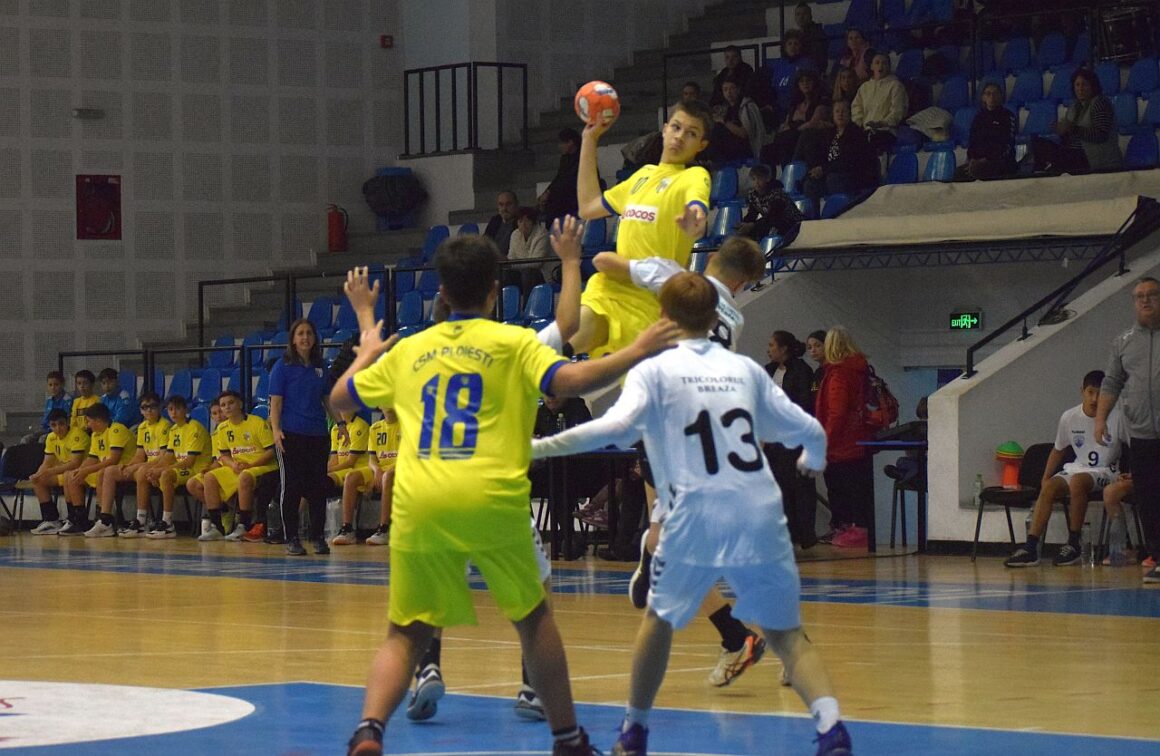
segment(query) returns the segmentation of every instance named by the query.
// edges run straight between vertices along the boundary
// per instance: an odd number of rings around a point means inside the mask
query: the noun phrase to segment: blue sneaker
[[[622,730],[612,750],[612,756],[647,756],[647,749],[648,729],[638,724],[633,724],[626,730]]]
[[[815,741],[818,745],[817,756],[853,756],[852,745],[850,737],[843,723],[839,722],[827,732],[819,735]]]
[[[429,664],[417,675],[415,686],[406,711],[407,718],[413,721],[424,721],[433,717],[437,711],[437,703],[443,696],[445,692],[445,686],[440,669],[436,664]]]

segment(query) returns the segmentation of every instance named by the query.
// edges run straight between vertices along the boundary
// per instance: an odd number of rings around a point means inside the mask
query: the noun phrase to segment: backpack
[[[415,210],[426,201],[428,195],[416,176],[410,173],[375,176],[363,183],[362,190],[368,206],[377,216],[389,218],[405,215]]]
[[[891,426],[898,421],[899,413],[899,402],[889,389],[887,383],[877,375],[873,367],[869,365],[865,389],[865,398],[863,414],[864,423],[871,432],[877,432]]]

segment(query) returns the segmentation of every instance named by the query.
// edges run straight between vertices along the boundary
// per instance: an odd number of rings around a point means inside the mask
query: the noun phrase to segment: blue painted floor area
[[[932,582],[920,580],[802,578],[802,600],[808,602],[865,604],[933,608],[947,608],[1160,618],[1160,590],[1104,584],[1097,569],[1084,585],[1048,585],[1029,583],[1014,574],[1008,582]],[[150,551],[133,552],[92,551],[81,548],[16,547],[0,548],[0,567],[77,570],[143,574],[218,577],[337,584],[385,585],[390,578],[385,552],[380,552],[384,561],[353,561],[316,558],[226,556],[219,554],[178,554]],[[626,592],[630,575],[627,571],[554,568],[553,593],[616,595]],[[470,581],[472,589],[485,590],[484,582],[475,573]]]
[[[9,753],[94,756],[98,754],[240,754],[298,756],[341,753],[361,708],[362,690],[355,688],[306,683],[211,689],[207,692],[247,699],[257,707],[254,714],[230,724],[177,734],[15,750]],[[1023,756],[1055,756],[1066,753],[1129,756],[1157,754],[1160,744],[1155,741],[913,725],[852,722],[849,726],[857,754],[901,756],[932,753],[971,756],[979,754],[1017,753]],[[436,719],[414,724],[399,714],[387,728],[388,754],[547,754],[551,745],[547,724],[522,721],[512,713],[510,699],[450,694],[441,701]],[[665,754],[757,755],[814,753],[812,720],[801,717],[659,710],[652,714],[650,752],[657,756]],[[615,706],[579,705],[579,719],[593,737],[594,744],[608,753],[623,711]]]

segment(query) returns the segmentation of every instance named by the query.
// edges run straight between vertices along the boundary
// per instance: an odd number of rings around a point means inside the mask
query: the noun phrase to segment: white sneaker
[[[172,524],[162,521],[154,524],[153,529],[146,533],[146,537],[150,539],[165,539],[176,538],[175,528]]]
[[[544,721],[546,717],[542,703],[533,689],[529,686],[523,685],[517,694],[514,706],[515,714],[521,718],[536,721]]]
[[[416,677],[415,686],[406,710],[406,717],[413,721],[423,721],[429,719],[435,715],[437,710],[437,703],[443,696],[445,692],[445,687],[439,667],[434,664],[428,664]]]
[[[139,538],[145,536],[145,528],[137,519],[133,518],[117,531],[118,536],[126,538]]]
[[[386,526],[380,526],[372,535],[367,538],[366,544],[371,545],[389,545],[389,532]]]
[[[64,522],[62,526],[56,533],[59,536],[79,536],[84,534],[82,527],[70,520]]]
[[[30,532],[34,535],[53,535],[59,533],[64,527],[67,521],[61,520],[43,521]]]
[[[247,529],[239,522],[232,531],[224,536],[224,540],[234,542],[242,541],[243,537],[246,535]]]
[[[99,520],[83,535],[87,538],[97,538],[114,537],[118,534],[112,525],[107,525]]]
[[[201,521],[201,533],[197,539],[203,542],[223,540],[224,536],[217,528],[210,519],[206,518]]]
[[[758,662],[763,655],[765,648],[765,641],[754,633],[747,636],[744,644],[737,652],[731,652],[723,648],[720,653],[716,667],[709,675],[708,682],[715,687],[723,687],[728,685],[750,667]]]
[[[335,536],[331,539],[331,545],[335,546],[346,545],[353,545],[357,543],[356,535],[351,525],[343,525]]]

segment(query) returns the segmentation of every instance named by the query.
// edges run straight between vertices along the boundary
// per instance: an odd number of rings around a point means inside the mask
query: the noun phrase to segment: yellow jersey
[[[50,432],[46,438],[44,450],[46,456],[53,456],[59,464],[66,464],[73,461],[75,455],[86,455],[90,448],[90,438],[88,432],[80,428],[71,427],[64,438],[58,437],[55,432]]]
[[[71,407],[70,424],[72,427],[79,428],[87,432],[87,427],[86,418],[83,413],[88,408],[100,402],[100,397],[94,393],[88,397],[76,396]]]
[[[92,433],[90,442],[89,456],[103,461],[109,458],[113,450],[120,449],[122,453],[118,464],[123,464],[128,462],[135,451],[135,442],[132,432],[124,425],[118,422],[113,422],[103,431],[99,433]]]
[[[397,459],[400,442],[400,430],[398,422],[389,422],[385,419],[381,419],[369,427],[369,453],[375,456],[378,468],[385,471],[394,467]]]
[[[169,429],[169,442],[168,449],[177,461],[183,461],[193,456],[194,461],[189,469],[194,473],[204,470],[209,464],[211,460],[210,451],[210,437],[208,432],[200,422],[195,420],[189,420],[181,425],[174,424]]]
[[[353,468],[367,467],[368,463],[367,453],[369,438],[369,426],[361,417],[356,417],[346,424],[348,440],[342,440],[339,435],[339,426],[335,425],[331,430],[331,455],[345,462],[353,456]]]
[[[700,205],[707,214],[710,190],[710,175],[703,167],[663,164],[643,166],[628,179],[603,193],[603,203],[608,211],[621,216],[617,234],[617,255],[631,259],[658,257],[673,259],[684,268],[688,267],[694,240],[686,235],[675,221],[689,205]]]
[[[447,551],[470,552],[512,545],[528,537],[530,440],[539,398],[564,360],[552,349],[540,343],[531,329],[500,324],[483,317],[455,317],[402,340],[375,364],[352,377],[347,388],[366,407],[394,407],[401,431],[392,517],[391,547],[411,551]]]
[[[223,442],[224,438],[224,430],[226,423],[222,422],[211,432],[211,457],[215,460],[219,458],[223,452],[225,445]]]
[[[153,462],[160,458],[168,447],[171,422],[163,417],[155,423],[142,422],[138,425],[136,442],[137,448],[144,449],[147,462]]]
[[[222,453],[230,453],[235,460],[252,464],[268,450],[274,447],[272,431],[267,421],[260,417],[248,414],[241,423],[234,424],[231,420],[224,420],[219,426],[218,433],[222,435],[219,441]]]

